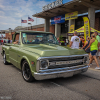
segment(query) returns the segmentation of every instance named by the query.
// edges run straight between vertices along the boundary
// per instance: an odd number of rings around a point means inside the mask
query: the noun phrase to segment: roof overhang
[[[88,8],[92,8],[91,7],[96,9],[94,10],[99,10],[100,8],[100,0],[74,0],[72,1],[71,1],[56,7],[45,11],[43,11],[39,13],[33,15],[33,17],[38,17],[46,19],[50,19],[52,17],[57,16],[68,13],[76,11],[78,11],[78,14],[80,14],[88,12]]]

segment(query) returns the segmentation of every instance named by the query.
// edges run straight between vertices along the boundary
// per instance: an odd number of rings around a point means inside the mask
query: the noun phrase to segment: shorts
[[[92,54],[90,55],[95,56],[97,52],[97,50],[94,50],[89,52]]]

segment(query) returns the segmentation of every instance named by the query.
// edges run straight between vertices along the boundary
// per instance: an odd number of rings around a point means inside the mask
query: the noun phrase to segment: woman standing
[[[96,54],[98,50],[98,42],[96,38],[95,34],[93,34],[91,35],[92,39],[91,38],[90,42],[89,46],[84,50],[86,51],[90,46],[90,54],[91,52],[89,64],[88,66],[90,66],[91,62],[92,64],[93,59],[94,59],[97,65],[98,66],[94,69],[100,69],[96,56]]]

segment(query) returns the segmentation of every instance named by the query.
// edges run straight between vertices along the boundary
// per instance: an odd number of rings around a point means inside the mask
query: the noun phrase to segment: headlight
[[[41,64],[40,62],[41,66],[40,64],[40,69],[47,69],[48,67],[48,61],[46,60],[41,60]]]

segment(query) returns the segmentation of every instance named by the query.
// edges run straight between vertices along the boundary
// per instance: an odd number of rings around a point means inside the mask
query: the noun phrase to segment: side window
[[[14,42],[12,43],[16,44],[20,44],[20,34],[18,33],[15,35]]]

